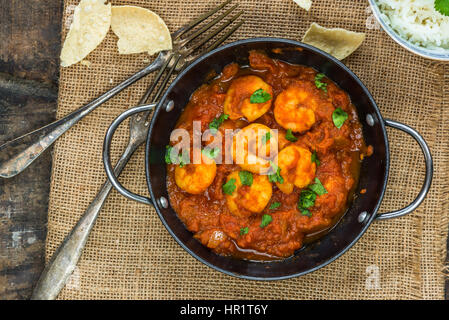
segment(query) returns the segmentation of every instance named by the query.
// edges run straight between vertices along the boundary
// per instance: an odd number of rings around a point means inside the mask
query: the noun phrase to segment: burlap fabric
[[[153,208],[126,199],[113,190],[98,219],[77,268],[59,298],[64,299],[180,299],[188,298],[261,299],[352,299],[356,298],[401,299],[444,298],[444,283],[445,247],[448,223],[449,159],[449,65],[428,60],[413,55],[396,44],[382,31],[375,27],[367,1],[316,0],[309,14],[289,0],[255,1],[238,1],[245,12],[245,23],[229,41],[258,36],[284,37],[299,40],[312,21],[330,27],[340,27],[368,33],[362,48],[344,61],[362,80],[372,93],[385,117],[404,122],[416,128],[429,143],[435,162],[435,176],[432,189],[424,203],[412,214],[399,219],[373,223],[369,230],[353,248],[332,264],[311,274],[298,278],[274,282],[261,282],[236,279],[213,270],[194,259],[176,243],[162,225]],[[104,134],[111,121],[124,110],[135,105],[151,81],[149,77],[132,86],[94,112],[61,138],[55,145],[48,225],[47,259],[50,257],[93,199],[105,178],[101,157]],[[118,55],[115,35],[110,31],[105,40],[87,59],[91,66],[79,65],[61,69],[58,117],[63,116],[96,97],[144,66],[151,60],[147,55]],[[424,168],[421,151],[413,139],[393,129],[389,129],[392,169],[381,211],[397,209],[411,201],[420,189]],[[219,2],[207,0],[195,1],[137,1],[111,1],[115,4],[132,4],[147,7],[160,14],[172,31]],[[144,176],[143,147],[129,163],[121,179],[125,185],[142,194],[148,192]],[[129,135],[126,123],[117,133],[113,149],[114,159],[123,149]],[[78,0],[66,0],[62,37],[66,35],[69,16]]]

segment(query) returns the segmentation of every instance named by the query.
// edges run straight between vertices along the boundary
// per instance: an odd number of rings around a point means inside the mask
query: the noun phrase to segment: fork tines
[[[216,13],[227,6],[232,0],[227,0],[221,4],[182,27],[172,34],[173,46],[172,52],[160,70],[153,84],[147,92],[142,100],[145,102],[160,82],[159,88],[151,101],[158,101],[171,77],[175,70],[179,70],[179,64],[182,64],[181,69],[189,63],[197,58],[200,54],[192,54],[212,39],[214,40],[210,43],[202,52],[203,54],[216,48],[221,44],[243,24],[243,21],[233,24],[243,13],[243,11],[238,12],[229,18],[224,19],[234,12],[238,5],[235,5],[227,9],[222,13],[208,22],[203,26],[195,27],[203,23]],[[198,41],[194,42],[197,37],[201,37]],[[229,29],[221,35],[220,34],[227,29]],[[183,39],[182,35],[186,35]],[[219,38],[215,38],[219,34]],[[163,77],[167,70],[167,74]],[[227,28],[232,25],[232,28]]]
[[[227,0],[210,11],[204,14],[187,25],[183,27],[174,33],[173,44],[174,50],[179,49],[185,57],[189,55],[220,33],[238,19],[243,13],[243,11],[238,12],[231,17],[225,20],[230,14],[235,12],[235,9],[239,6],[237,4],[229,8],[202,26],[195,28],[198,25],[204,22],[231,2],[231,0]],[[207,47],[207,51],[209,51],[211,47],[215,48],[223,42],[239,27],[244,23],[240,22],[235,25],[231,30],[227,32]],[[201,37],[200,41],[194,42],[194,41],[197,37]],[[207,31],[211,31],[210,32],[206,34]],[[181,36],[186,35],[185,38]]]

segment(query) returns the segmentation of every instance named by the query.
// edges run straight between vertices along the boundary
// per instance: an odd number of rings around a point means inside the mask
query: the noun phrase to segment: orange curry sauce
[[[224,103],[227,91],[232,82],[242,76],[256,75],[272,87],[272,107],[253,122],[278,130],[279,151],[290,145],[296,145],[316,153],[319,160],[315,175],[326,188],[327,193],[316,197],[315,205],[309,209],[311,215],[303,215],[298,207],[301,191],[306,188],[295,187],[289,195],[283,192],[272,182],[272,197],[261,212],[236,216],[229,210],[223,188],[228,175],[235,170],[241,170],[237,164],[217,164],[215,177],[206,190],[198,194],[189,194],[177,186],[175,179],[175,164],[168,164],[167,186],[171,205],[186,226],[202,244],[219,254],[252,260],[279,260],[291,256],[307,242],[315,240],[331,229],[338,221],[347,209],[352,199],[357,182],[362,158],[372,153],[372,146],[366,148],[356,110],[347,94],[326,77],[320,81],[327,83],[326,90],[317,88],[315,81],[316,71],[308,67],[290,64],[270,58],[262,52],[254,51],[249,54],[250,65],[243,67],[234,63],[226,66],[222,73],[195,91],[175,127],[187,129],[192,136],[192,121],[201,121],[201,131],[207,130],[210,122],[224,113]],[[316,121],[311,128],[303,132],[293,132],[298,141],[292,142],[285,138],[286,129],[278,124],[273,114],[274,102],[279,94],[288,88],[295,85],[303,88],[319,102],[314,110]],[[240,119],[224,121],[218,130],[242,128],[250,124],[244,117]],[[341,127],[337,128],[332,119],[332,114],[336,108],[340,108],[348,114],[348,118]],[[271,216],[271,222],[265,226],[260,227],[263,215]],[[276,209],[269,209],[273,203],[281,203]],[[245,192],[245,188],[241,188],[238,192]]]

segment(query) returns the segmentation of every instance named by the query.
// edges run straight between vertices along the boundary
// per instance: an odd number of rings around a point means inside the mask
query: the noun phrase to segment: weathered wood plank
[[[0,70],[19,77],[24,78],[47,82],[57,83],[59,63],[61,21],[63,0],[0,0]]]
[[[58,0],[0,0],[0,74],[0,144],[46,124],[54,120],[56,108],[61,19],[63,1]],[[0,299],[28,299],[44,265],[44,257],[51,162],[51,153],[47,152],[20,175],[8,180],[0,180]]]

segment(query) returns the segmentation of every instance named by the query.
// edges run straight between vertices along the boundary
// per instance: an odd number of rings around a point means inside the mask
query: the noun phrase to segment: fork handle
[[[67,236],[49,261],[41,275],[31,297],[32,300],[52,300],[56,298],[73,272],[78,262],[89,236],[91,231],[108,195],[112,188],[112,184],[107,180],[75,226]],[[142,143],[141,141],[134,141],[131,139],[127,147],[114,168],[114,172],[118,177],[135,151]]]
[[[0,146],[0,177],[7,178],[13,177],[21,172],[25,169],[35,160],[64,133],[68,130],[84,117],[112,97],[143,77],[161,68],[167,56],[167,52],[161,52],[155,61],[115,87],[89,103],[61,119],[6,143]]]

